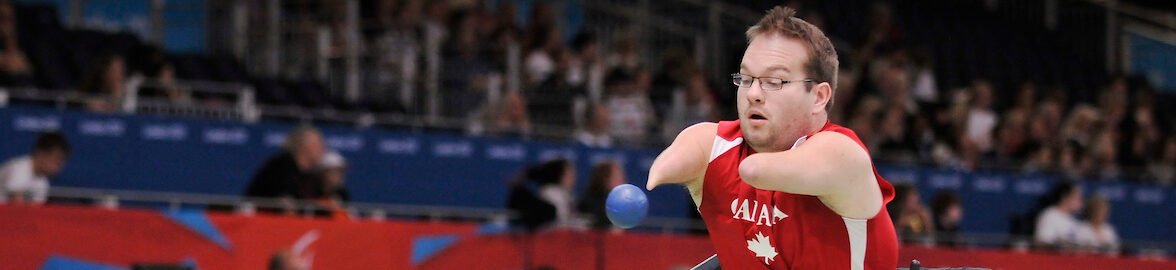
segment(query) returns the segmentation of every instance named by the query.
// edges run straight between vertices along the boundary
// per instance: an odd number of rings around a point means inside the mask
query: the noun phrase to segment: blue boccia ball
[[[627,229],[637,226],[646,216],[648,211],[648,201],[645,193],[639,188],[630,184],[623,184],[616,187],[610,192],[606,201],[606,213],[609,220],[616,226]]]

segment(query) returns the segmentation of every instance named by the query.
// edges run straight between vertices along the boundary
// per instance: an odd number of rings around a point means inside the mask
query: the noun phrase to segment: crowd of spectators
[[[359,50],[366,55],[363,103],[345,109],[386,111],[420,116],[429,113],[426,90],[431,75],[437,78],[436,113],[472,134],[527,137],[555,135],[595,147],[663,145],[683,128],[693,123],[731,118],[733,85],[713,81],[686,49],[666,49],[659,65],[643,62],[645,49],[630,33],[599,36],[587,30],[561,28],[560,9],[540,0],[527,7],[527,16],[521,16],[515,2],[390,0],[361,1],[360,28],[348,30],[342,19],[345,9],[322,1],[299,1],[284,6],[302,29],[324,29],[331,34],[326,55],[342,55],[350,38],[360,42]],[[1064,84],[1034,81],[1029,75],[1017,85],[998,84],[976,76],[966,85],[939,84],[936,66],[955,63],[938,63],[925,44],[916,44],[898,20],[893,8],[881,2],[871,6],[863,31],[855,37],[828,31],[840,54],[841,64],[831,119],[856,131],[879,162],[923,163],[969,171],[991,167],[1034,173],[1056,173],[1072,179],[1144,179],[1167,185],[1176,180],[1176,135],[1170,111],[1157,109],[1170,99],[1141,79],[1119,76],[1102,86],[1096,97],[1072,96]],[[128,81],[148,79],[154,83],[144,93],[178,103],[191,103],[194,97],[175,86],[176,68],[158,48],[127,55],[107,53],[94,58],[77,90],[93,97],[83,105],[91,111],[119,111]],[[16,35],[16,14],[9,0],[0,2],[0,81],[9,86],[29,85],[38,67],[27,60]],[[802,11],[803,18],[826,29],[822,12]],[[289,78],[307,75],[304,65],[288,63]],[[294,56],[308,45],[293,39],[286,53]],[[205,104],[217,104],[216,98],[199,98]],[[438,62],[437,70],[429,70],[429,61]],[[805,11],[802,0],[791,3]],[[435,50],[440,59],[429,59]]]
[[[968,171],[992,167],[1032,173],[1056,173],[1071,179],[1145,179],[1167,185],[1176,178],[1176,134],[1170,112],[1156,109],[1168,98],[1140,78],[1118,76],[1102,87],[1097,96],[1073,95],[1063,83],[1036,81],[1029,75],[1015,85],[997,84],[976,75],[966,85],[947,85],[937,81],[936,66],[954,63],[938,63],[926,44],[915,44],[897,20],[893,8],[883,3],[870,6],[869,18],[860,36],[832,36],[843,59],[831,119],[856,131],[879,161],[929,164]],[[731,102],[722,101],[737,89],[726,82],[711,81],[685,48],[663,51],[658,71],[639,57],[644,45],[625,35],[601,37],[587,30],[567,36],[549,3],[538,2],[529,7],[529,15],[521,21],[516,4],[509,1],[492,6],[480,0],[450,3],[409,1],[374,1],[368,29],[369,50],[381,52],[384,67],[405,67],[395,64],[410,61],[419,67],[424,60],[405,56],[401,52],[414,52],[429,44],[441,44],[444,65],[440,71],[442,116],[465,120],[469,131],[476,134],[518,136],[558,133],[584,144],[597,147],[661,145],[689,124],[730,118]],[[819,12],[802,12],[805,19],[824,28],[825,20]],[[513,87],[509,80],[511,61],[518,61],[520,82]],[[403,81],[392,79],[374,85],[389,89],[405,88]],[[413,100],[398,100],[406,112],[414,111]],[[392,70],[379,73],[419,75],[423,67],[410,72]],[[802,0],[792,3],[803,8]]]
[[[1122,249],[1120,240],[1114,226],[1110,222],[1111,208],[1106,198],[1097,194],[1084,197],[1082,186],[1075,182],[1062,181],[1058,183],[1047,193],[1038,198],[1037,206],[1011,219],[1009,233],[1013,236],[1005,243],[989,243],[995,239],[966,238],[958,232],[965,218],[959,195],[949,190],[938,191],[927,207],[914,186],[902,184],[895,186],[896,196],[886,207],[902,242],[916,244],[952,246],[970,246],[988,244],[999,244],[1014,247],[1030,247],[1043,250],[1089,253],[1119,254]]]

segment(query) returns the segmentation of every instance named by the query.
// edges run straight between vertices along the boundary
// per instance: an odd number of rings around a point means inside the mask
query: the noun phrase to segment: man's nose
[[[759,81],[760,80],[753,80],[751,85],[748,88],[747,93],[747,97],[748,101],[754,104],[763,103],[763,90]]]

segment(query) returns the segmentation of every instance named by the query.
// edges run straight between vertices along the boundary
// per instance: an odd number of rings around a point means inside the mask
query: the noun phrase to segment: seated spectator
[[[30,154],[13,158],[0,165],[0,204],[9,202],[15,204],[42,204],[47,201],[49,188],[49,178],[57,175],[61,170],[70,152],[70,145],[65,137],[59,132],[46,132],[39,135]]]
[[[340,217],[347,217],[347,211],[342,208],[344,203],[349,202],[349,193],[345,186],[345,176],[347,169],[347,164],[345,158],[338,153],[333,151],[325,153],[320,162],[316,167],[316,174],[321,182],[321,190],[317,197],[321,205],[330,209],[333,216]]]
[[[1170,135],[1162,147],[1159,158],[1152,159],[1151,163],[1148,166],[1148,174],[1155,179],[1156,182],[1162,185],[1169,186],[1176,180],[1176,134]]]
[[[1095,136],[1094,140],[1090,146],[1090,155],[1084,156],[1082,164],[1085,176],[1090,177],[1096,177],[1099,179],[1111,179],[1120,177],[1122,173],[1116,160],[1118,156],[1116,145],[1110,132],[1105,132]]]
[[[586,114],[588,118],[584,127],[577,131],[575,137],[578,142],[585,145],[595,147],[607,148],[613,146],[613,139],[609,133],[610,121],[608,108],[603,105],[597,104],[589,106],[589,110]]]
[[[584,88],[590,101],[595,102],[600,102],[603,94],[604,65],[599,55],[599,50],[595,36],[590,33],[580,33],[573,40],[571,49],[574,53],[569,60],[569,69],[567,72],[567,82],[574,87],[580,87]]]
[[[560,226],[575,226],[580,225],[575,209],[576,203],[576,197],[571,193],[576,181],[576,174],[573,165],[570,161],[562,159],[545,163],[532,173],[532,178],[541,184],[537,192],[541,198],[555,206],[556,214],[555,225]]]
[[[610,227],[611,223],[608,219],[605,210],[606,201],[609,194],[613,188],[627,182],[622,168],[616,162],[608,161],[595,165],[591,172],[588,186],[585,190],[577,207],[579,212],[588,215],[591,220],[591,227],[601,229]]]
[[[904,239],[908,241],[922,238],[929,237],[933,234],[934,230],[930,213],[922,203],[917,189],[910,185],[900,184],[895,186],[895,196],[893,202],[887,205],[888,211],[891,216],[900,239]]]
[[[470,132],[474,134],[481,134],[483,133],[495,136],[518,136],[525,137],[531,134],[531,124],[527,110],[527,102],[520,93],[511,91],[506,93],[502,100],[483,109],[480,117],[475,117],[473,122],[469,125]]]
[[[1054,169],[1054,153],[1052,148],[1037,142],[1030,142],[1026,147],[1026,160],[1023,161],[1022,168],[1022,172],[1027,173],[1035,173],[1051,171]]]
[[[535,18],[538,16],[548,16],[538,14],[551,12],[547,10],[547,4],[540,4],[533,8],[531,22],[525,31],[523,52],[527,55],[523,58],[524,77],[527,86],[535,86],[545,81],[556,71],[557,65],[557,59],[564,50],[561,38],[561,31],[555,24],[545,25],[538,22],[544,19]]]
[[[549,226],[582,226],[584,222],[577,217],[575,210],[576,203],[571,191],[576,181],[574,168],[571,162],[565,159],[555,159],[525,170],[512,181],[510,195],[508,195],[508,208],[520,212],[520,218],[514,222],[531,230]]]
[[[942,191],[935,196],[932,200],[932,209],[934,216],[934,227],[938,237],[938,242],[948,245],[953,245],[960,244],[959,229],[961,223],[964,216],[959,196],[955,193],[950,191]]]
[[[672,141],[682,129],[697,123],[709,121],[715,121],[718,117],[717,104],[705,79],[705,76],[699,72],[692,72],[687,79],[687,83],[684,87],[674,89],[671,106],[670,104],[668,111],[663,113],[665,117],[662,128],[662,136],[667,141]]]
[[[643,71],[633,74],[620,70],[614,70],[609,76],[607,89],[610,93],[607,99],[606,104],[610,113],[610,131],[612,135],[623,143],[631,145],[636,145],[644,142],[652,124],[656,122],[652,105],[646,92],[648,88],[648,71]]]
[[[978,80],[972,84],[971,106],[967,114],[967,119],[966,134],[976,145],[981,152],[987,152],[993,149],[994,145],[992,133],[997,124],[998,118],[996,114],[992,109],[992,104],[993,86],[985,80]]]
[[[1076,243],[1080,248],[1112,253],[1117,253],[1120,243],[1116,232],[1114,226],[1109,223],[1110,207],[1106,199],[1100,196],[1093,196],[1087,200],[1082,216],[1085,219],[1076,226],[1075,239]]]
[[[449,23],[450,29],[450,38],[444,51],[445,55],[443,66],[444,73],[441,77],[441,97],[445,104],[441,109],[442,116],[453,119],[467,119],[470,115],[472,110],[482,105],[487,87],[485,77],[490,71],[490,64],[485,61],[481,45],[484,41],[480,40],[476,31],[477,22],[469,10],[457,10],[451,15]]]
[[[293,199],[312,199],[317,197],[317,191],[320,187],[319,182],[312,174],[312,169],[321,162],[325,149],[321,133],[312,127],[308,126],[301,126],[294,129],[287,134],[285,144],[282,151],[272,156],[266,160],[254,175],[245,193],[247,197]],[[272,212],[276,209],[268,209]]]
[[[32,76],[33,70],[31,65],[25,54],[19,46],[16,28],[16,18],[13,6],[10,0],[0,1],[0,85],[6,86],[27,87],[33,86],[34,80]]]
[[[1071,182],[1064,182],[1055,186],[1043,199],[1044,205],[1049,205],[1038,214],[1034,234],[1034,240],[1040,246],[1048,248],[1063,248],[1071,246],[1075,243],[1075,235],[1079,222],[1072,216],[1082,208],[1082,188],[1075,183]]]
[[[108,54],[99,58],[94,64],[79,90],[83,93],[91,96],[86,105],[86,109],[95,112],[114,112],[120,110],[125,93],[125,64],[122,56],[115,54]]]
[[[165,62],[161,61],[153,64],[143,75],[151,80],[140,89],[140,96],[147,97],[162,98],[172,103],[179,104],[184,104],[192,102],[192,97],[186,92],[180,89],[176,82],[174,65],[169,62]]]

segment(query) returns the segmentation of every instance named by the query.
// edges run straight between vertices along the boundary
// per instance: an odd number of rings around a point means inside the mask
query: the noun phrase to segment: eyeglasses
[[[779,90],[786,84],[797,82],[811,83],[816,81],[812,79],[796,80],[791,81],[778,78],[766,77],[758,77],[737,73],[732,73],[733,83],[737,86],[744,88],[751,87],[755,80],[759,80],[762,90]]]

